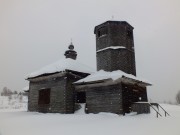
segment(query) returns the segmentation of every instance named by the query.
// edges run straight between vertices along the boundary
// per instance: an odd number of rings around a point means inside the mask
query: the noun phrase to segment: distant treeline
[[[4,87],[1,93],[1,96],[9,96],[19,94],[17,95],[22,95],[27,96],[27,93],[25,92],[21,92],[13,91],[6,87]]]

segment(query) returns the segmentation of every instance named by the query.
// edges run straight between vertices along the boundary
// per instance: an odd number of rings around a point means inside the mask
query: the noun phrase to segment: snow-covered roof
[[[22,89],[24,91],[28,91],[29,90],[29,86],[27,86]]]
[[[36,77],[44,74],[47,74],[59,72],[67,70],[78,71],[76,72],[87,73],[92,73],[96,71],[91,68],[81,63],[77,60],[74,60],[69,58],[65,58],[63,59],[62,59],[54,63],[44,67],[39,70],[32,73],[27,76],[27,79],[30,78]]]
[[[148,84],[152,84],[150,82],[144,79],[136,77],[136,76],[129,74],[126,73],[120,70],[115,70],[117,71],[108,72],[103,70],[99,70],[101,71],[98,71],[94,73],[93,73],[85,78],[80,80],[74,83],[80,83],[91,82],[103,80],[108,79],[112,79],[113,81],[117,81],[116,80],[124,77],[138,81],[143,82]]]
[[[111,47],[107,47],[99,50],[96,52],[100,52],[108,49],[125,49],[127,47],[121,46],[109,46]]]

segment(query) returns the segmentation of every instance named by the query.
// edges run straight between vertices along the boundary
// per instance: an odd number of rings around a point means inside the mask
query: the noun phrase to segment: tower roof
[[[77,53],[74,49],[74,45],[71,43],[73,42],[71,42],[68,48],[70,49],[66,51],[64,55],[67,57],[65,58],[70,58],[76,60],[77,56]]]
[[[128,22],[124,21],[114,21],[111,20],[107,21],[96,26],[95,25],[94,32],[95,35],[96,31],[96,30],[103,26],[107,25],[108,24],[123,24],[127,25],[131,28],[133,29],[135,28],[131,26]]]

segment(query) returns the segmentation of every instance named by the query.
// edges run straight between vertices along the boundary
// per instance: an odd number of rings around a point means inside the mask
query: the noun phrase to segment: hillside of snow
[[[17,97],[14,101],[9,102],[9,99],[3,99],[1,96],[1,104],[3,100],[3,108],[0,104],[0,135],[180,135],[180,129],[179,131],[180,121],[180,106],[176,105],[161,104],[167,111],[171,116],[166,117],[162,117],[156,118],[156,114],[151,109],[152,113],[150,114],[145,114],[137,115],[133,114],[124,116],[110,113],[88,114],[84,114],[83,108],[78,111],[74,114],[52,114],[48,113],[46,114],[34,112],[27,112],[27,99],[25,98],[20,102]],[[163,112],[160,113],[163,114]]]

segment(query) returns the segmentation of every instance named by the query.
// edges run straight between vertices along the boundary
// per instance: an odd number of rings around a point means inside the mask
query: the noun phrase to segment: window
[[[98,32],[98,37],[101,37],[107,35],[108,32],[107,27],[103,27],[99,29]]]
[[[76,95],[76,103],[85,103],[86,101],[86,93],[84,92],[77,92]]]
[[[133,37],[132,31],[128,30],[127,33],[128,38],[129,37]]]
[[[39,95],[38,104],[41,105],[45,105],[50,104],[50,89],[41,89],[43,90],[39,90]]]

